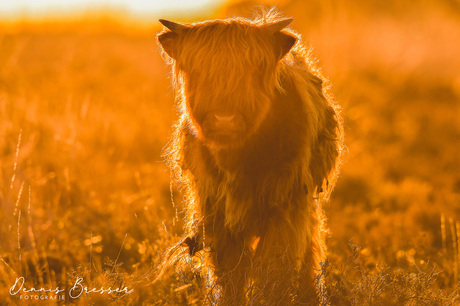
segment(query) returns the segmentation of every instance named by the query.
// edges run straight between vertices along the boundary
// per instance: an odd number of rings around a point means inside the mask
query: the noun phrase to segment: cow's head
[[[240,20],[219,20],[189,25],[184,25],[165,20],[159,20],[168,29],[158,35],[158,40],[165,52],[174,60],[176,77],[183,82],[182,95],[183,111],[188,116],[190,130],[209,144],[219,147],[237,146],[243,144],[245,140],[257,130],[269,111],[277,82],[276,70],[278,62],[292,47],[298,38],[282,29],[292,22],[290,18],[260,25]]]

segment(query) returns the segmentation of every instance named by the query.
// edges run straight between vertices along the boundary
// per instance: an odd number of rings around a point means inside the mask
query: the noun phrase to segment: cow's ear
[[[275,51],[280,59],[289,52],[296,42],[297,38],[291,34],[281,31],[290,24],[294,20],[291,18],[286,18],[261,26],[265,31],[274,36],[275,40]]]
[[[274,34],[275,38],[275,46],[277,54],[278,52],[279,59],[280,59],[289,52],[296,42],[297,38],[290,34],[283,32],[278,32]]]
[[[169,31],[158,35],[158,40],[164,51],[172,58],[176,59],[176,55],[174,50],[176,49],[177,39],[178,41],[179,34]]]
[[[176,52],[177,48],[177,44],[179,36],[184,34],[188,28],[187,26],[171,21],[163,19],[159,19],[159,22],[165,26],[169,31],[158,35],[158,40],[165,52],[172,58],[177,59],[177,55]]]

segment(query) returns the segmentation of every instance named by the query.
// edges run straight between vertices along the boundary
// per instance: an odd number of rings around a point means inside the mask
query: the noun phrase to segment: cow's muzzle
[[[246,125],[244,119],[242,115],[238,113],[231,113],[209,112],[206,116],[203,126],[203,130],[206,136],[212,140],[223,144],[227,142],[232,142],[237,141],[242,138],[245,133],[246,129]]]

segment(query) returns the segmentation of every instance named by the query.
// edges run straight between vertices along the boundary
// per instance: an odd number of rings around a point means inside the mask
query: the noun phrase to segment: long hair
[[[288,23],[273,9],[251,20],[238,17],[184,25],[177,31],[165,29],[158,37],[165,58],[172,66],[177,105],[179,116],[171,141],[165,151],[166,160],[173,173],[173,182],[183,188],[186,194],[185,209],[186,213],[187,236],[193,236],[198,232],[213,238],[201,237],[199,249],[207,247],[206,241],[228,243],[228,231],[241,238],[244,250],[253,233],[263,236],[275,211],[282,209],[281,205],[289,205],[289,211],[279,228],[280,236],[291,250],[292,258],[305,257],[304,265],[310,265],[309,271],[318,268],[326,253],[325,237],[326,231],[322,203],[328,199],[337,179],[343,145],[343,132],[339,106],[334,103],[329,84],[317,66],[311,50],[304,47],[300,35],[290,28],[283,27],[274,33],[266,30],[270,25]],[[224,112],[241,114],[247,131],[225,147],[206,136],[207,114],[216,109]],[[278,242],[266,238],[257,251],[262,258],[269,257],[272,245]],[[275,153],[262,150],[271,146],[279,149]],[[260,175],[267,166],[272,172],[266,175]],[[227,254],[237,259],[239,254]],[[217,262],[222,261],[217,253]]]
[[[188,187],[193,185],[184,169],[183,142],[183,127],[186,126],[192,130],[190,111],[187,105],[187,81],[194,88],[193,93],[206,106],[211,97],[231,95],[234,100],[243,104],[234,106],[240,108],[258,109],[255,105],[246,105],[252,101],[270,99],[275,89],[285,92],[281,79],[288,80],[293,84],[300,95],[310,116],[308,130],[309,135],[318,135],[310,160],[310,168],[314,190],[318,191],[318,198],[324,201],[328,199],[337,179],[340,166],[340,158],[343,147],[344,137],[340,108],[334,101],[329,80],[324,77],[314,57],[312,48],[306,49],[299,34],[289,27],[282,30],[296,38],[296,43],[280,62],[266,49],[271,49],[266,34],[258,28],[246,26],[260,26],[278,21],[282,18],[279,12],[273,9],[263,12],[253,20],[238,17],[190,24],[191,31],[187,35],[187,43],[179,43],[178,60],[173,60],[163,49],[162,55],[172,67],[176,101],[180,117],[164,155],[168,164],[173,171],[176,184],[183,187]],[[259,70],[263,77],[259,91],[243,85],[249,66]],[[194,84],[193,73],[207,72],[207,77],[199,79],[202,84]],[[221,51],[236,48],[241,56],[237,58],[229,58],[227,53]],[[188,67],[192,75],[187,80],[182,67]],[[197,89],[203,87],[212,89],[207,91]],[[243,40],[241,34],[246,33]],[[242,87],[248,90],[241,91]]]

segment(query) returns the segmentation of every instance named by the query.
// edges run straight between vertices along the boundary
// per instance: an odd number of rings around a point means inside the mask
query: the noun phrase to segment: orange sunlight
[[[250,126],[256,131],[268,117],[297,118],[295,114],[309,114],[272,129],[274,135],[288,134],[279,143],[281,162],[299,156],[299,169],[286,167],[278,174],[247,186],[248,177],[227,171],[227,163],[259,165],[268,172],[276,166],[263,164],[263,159],[208,159],[188,159],[187,166],[181,151],[216,153],[220,141],[240,146],[247,138],[220,139],[208,146],[189,142],[195,120],[186,121],[187,98],[179,109],[181,95],[193,95],[170,82],[182,80],[183,74],[172,70],[171,60],[158,43],[156,34],[170,31],[157,20],[161,18],[183,23],[239,16],[252,19],[261,2],[252,0],[102,1],[1,1],[0,6],[0,305],[26,303],[100,305],[116,302],[122,305],[200,305],[221,299],[224,283],[212,283],[223,275],[209,259],[217,249],[208,245],[214,229],[233,229],[232,235],[220,236],[219,260],[229,260],[235,269],[244,261],[244,277],[233,277],[239,284],[239,301],[269,304],[271,296],[260,281],[263,272],[274,285],[293,284],[301,269],[293,264],[285,266],[283,254],[300,257],[312,267],[317,266],[316,279],[298,285],[296,291],[289,291],[282,297],[292,302],[307,291],[326,305],[460,305],[460,6],[457,0],[383,1],[261,1],[269,5],[274,3],[286,19],[272,32],[237,32],[232,36],[216,35],[194,40],[195,44],[167,45],[184,33],[179,29],[161,37],[166,52],[193,68],[193,81],[198,80],[202,100],[226,103],[230,91],[242,109],[254,101],[263,106],[249,115],[211,117],[211,123],[243,130]],[[302,87],[298,99],[307,106],[299,110],[289,103],[272,103],[271,92],[281,93],[280,89]],[[211,218],[218,226],[205,228],[198,207],[201,203],[222,209]],[[270,218],[289,219],[289,226],[262,227]],[[339,175],[332,178],[334,158],[343,147]],[[257,255],[263,254],[267,269],[251,269]],[[285,246],[284,254],[268,252],[263,247],[268,244]],[[274,195],[279,196],[278,206],[267,200],[259,211],[252,206]],[[267,192],[253,201],[244,202],[246,193],[253,195],[258,189]],[[239,183],[242,190],[215,183],[225,175],[226,182]],[[319,96],[328,92],[339,107],[334,107]],[[279,181],[284,173],[297,174],[300,179]],[[310,152],[298,150],[314,144],[324,146]],[[295,71],[285,68],[301,61],[303,68]],[[343,143],[336,118],[343,118]],[[237,227],[244,221],[252,226],[244,232]],[[320,196],[322,205],[301,206],[294,203],[316,203]],[[244,219],[247,207],[253,207],[249,220]],[[287,134],[288,123],[300,128]],[[311,259],[299,250],[310,247]],[[183,130],[173,134],[179,119]],[[228,90],[232,78],[237,92]],[[306,48],[295,50],[298,39]],[[210,195],[200,202],[197,193]],[[253,56],[243,63],[241,54]],[[273,235],[261,235],[268,227]],[[279,273],[266,273],[274,266]],[[264,189],[272,180],[279,183]],[[240,251],[233,247],[239,241]],[[232,287],[227,285],[227,298]]]

